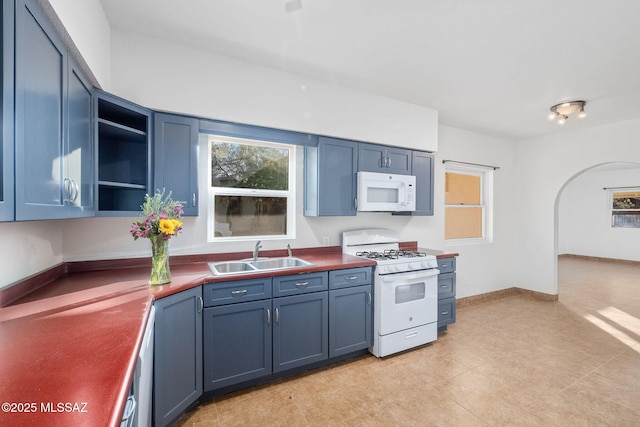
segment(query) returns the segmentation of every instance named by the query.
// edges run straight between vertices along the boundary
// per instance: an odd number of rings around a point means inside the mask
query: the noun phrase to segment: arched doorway
[[[586,257],[640,261],[640,248],[637,244],[640,229],[620,230],[611,227],[610,193],[607,189],[640,186],[640,163],[619,161],[598,164],[582,170],[566,181],[558,193],[555,204],[555,252],[557,256],[576,255]],[[562,299],[562,285],[557,262],[556,261],[557,294]]]

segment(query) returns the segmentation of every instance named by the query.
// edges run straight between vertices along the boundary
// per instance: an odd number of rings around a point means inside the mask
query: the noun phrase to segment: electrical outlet
[[[322,246],[327,247],[325,246],[330,246],[330,240],[329,236],[323,236],[322,239]]]

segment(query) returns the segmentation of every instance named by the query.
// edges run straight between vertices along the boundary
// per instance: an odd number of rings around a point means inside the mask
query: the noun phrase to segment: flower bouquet
[[[171,192],[165,196],[165,189],[157,190],[153,197],[145,194],[145,200],[141,207],[142,220],[135,221],[132,225],[130,232],[135,240],[139,238],[147,238],[151,240],[152,254],[152,268],[149,285],[159,285],[171,282],[168,249],[170,238],[182,231],[182,223],[180,219],[183,213],[182,204],[171,199]]]

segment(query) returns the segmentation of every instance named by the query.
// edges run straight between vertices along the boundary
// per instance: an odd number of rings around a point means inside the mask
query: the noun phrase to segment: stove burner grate
[[[387,249],[382,252],[374,251],[368,251],[356,252],[356,256],[377,260],[393,260],[403,258],[427,257],[427,253],[421,252],[404,250],[392,249]]]

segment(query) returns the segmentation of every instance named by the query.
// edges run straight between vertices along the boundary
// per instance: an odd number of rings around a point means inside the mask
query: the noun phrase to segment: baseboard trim
[[[458,309],[479,304],[502,299],[516,297],[525,297],[543,301],[558,301],[558,294],[550,294],[514,287],[505,289],[481,294],[457,299],[456,302],[456,308]]]
[[[605,262],[619,263],[624,264],[636,265],[640,265],[640,261],[630,260],[616,259],[614,258],[598,257],[581,255],[571,254],[562,254],[557,256],[560,258],[576,258],[590,261]]]

